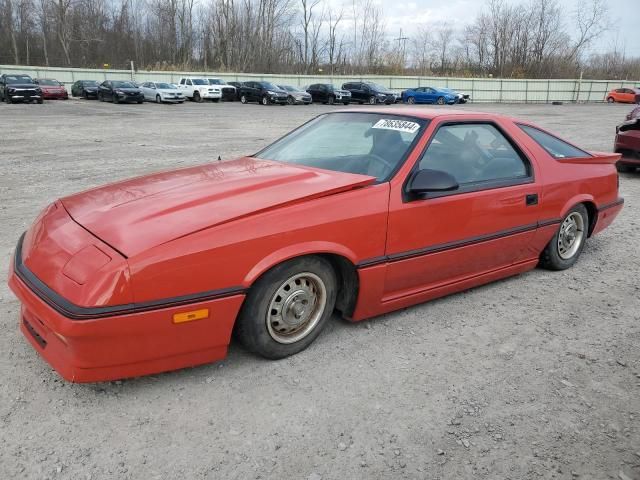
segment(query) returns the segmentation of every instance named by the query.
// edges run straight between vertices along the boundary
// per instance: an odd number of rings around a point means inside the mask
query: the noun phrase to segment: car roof
[[[348,113],[365,113],[386,114],[412,117],[422,119],[432,120],[441,117],[447,117],[451,116],[460,117],[468,117],[471,119],[482,119],[486,120],[495,119],[507,119],[514,121],[513,117],[492,113],[471,111],[467,110],[446,109],[422,107],[414,108],[392,108],[375,108],[363,110],[345,109],[338,110],[337,112]]]

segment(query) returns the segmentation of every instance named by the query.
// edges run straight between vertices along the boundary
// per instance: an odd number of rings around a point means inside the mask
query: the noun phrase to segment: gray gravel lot
[[[539,270],[354,325],[336,319],[309,349],[292,358],[274,362],[256,358],[233,344],[225,362],[165,374],[106,384],[76,385],[61,381],[19,334],[17,327],[19,305],[3,281],[0,285],[0,321],[4,333],[0,338],[0,479],[406,479],[606,479],[640,479],[640,257],[640,173],[621,175],[621,187],[627,205],[613,226],[589,241],[579,262],[570,270],[557,273]],[[229,158],[253,152],[314,115],[332,109],[327,106],[266,107],[240,104],[118,105],[74,100],[32,105],[0,105],[0,220],[0,269],[4,274],[17,238],[44,206],[58,197],[99,184],[158,170]],[[458,108],[506,113],[530,119],[589,149],[611,151],[615,126],[631,107],[615,105],[471,105]]]

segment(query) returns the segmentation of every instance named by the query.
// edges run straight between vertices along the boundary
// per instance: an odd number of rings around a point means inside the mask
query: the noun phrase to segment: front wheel
[[[586,207],[582,204],[578,204],[569,211],[562,220],[558,230],[541,254],[540,263],[542,267],[552,270],[563,270],[569,268],[576,262],[584,247],[588,233],[589,222]]]
[[[328,103],[329,105],[333,105],[335,102],[335,97],[331,96],[329,96],[328,99]]]
[[[247,104],[247,97],[245,95],[241,95],[240,100],[241,103],[243,104]]]
[[[119,100],[117,94],[114,93],[112,96],[112,101],[114,104],[118,104],[119,102]]]
[[[371,96],[369,99],[368,103],[371,105],[375,105],[377,100],[375,96]]]
[[[161,102],[161,97],[160,95],[156,95],[156,103],[160,104]]]
[[[195,91],[193,95],[193,100],[198,103],[202,103],[203,100],[199,92]]]
[[[407,99],[407,103],[413,105],[416,103],[415,97],[410,97]]]
[[[444,105],[445,103],[444,97],[438,97],[437,101],[435,102],[439,105]]]
[[[268,100],[267,96],[263,96],[261,100],[261,104],[266,106],[267,105],[269,104],[269,100]]]
[[[294,105],[295,104],[295,100],[293,96],[289,96],[287,99],[287,103],[290,105]]]
[[[268,271],[251,288],[237,320],[234,332],[239,341],[249,350],[269,359],[280,359],[297,353],[308,347],[317,337],[333,312],[336,296],[336,275],[329,262],[320,257],[310,256],[285,262]]]

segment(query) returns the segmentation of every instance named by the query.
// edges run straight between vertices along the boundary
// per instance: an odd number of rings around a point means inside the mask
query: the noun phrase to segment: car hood
[[[325,170],[245,157],[240,159],[154,174],[108,185],[63,198],[62,204],[74,220],[96,236],[126,256],[130,257],[156,246],[198,231],[289,204],[332,194],[373,183],[374,177]]]
[[[14,88],[29,89],[40,88],[39,86],[35,84],[21,83],[17,83],[15,84],[8,84],[7,83],[6,88]]]

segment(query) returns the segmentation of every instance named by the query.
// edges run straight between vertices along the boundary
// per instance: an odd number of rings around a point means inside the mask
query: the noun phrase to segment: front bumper
[[[205,99],[221,99],[222,97],[222,93],[220,92],[212,92],[206,91],[204,92],[199,92],[202,98]]]
[[[11,101],[23,101],[42,100],[43,98],[42,94],[38,94],[25,92],[21,92],[11,93],[7,92],[6,96],[7,95]]]
[[[161,96],[161,101],[167,103],[182,103],[185,101],[185,97],[182,96],[178,97],[173,97]]]
[[[118,101],[121,102],[134,103],[143,102],[144,100],[144,95],[142,94],[131,95],[127,94],[117,94]]]
[[[68,94],[65,90],[65,92],[49,92],[43,91],[42,95],[44,99],[68,99]]]
[[[267,97],[271,103],[281,104],[285,104],[288,103],[288,96],[286,95],[267,95]]]
[[[46,293],[35,288],[23,274],[25,267],[18,257],[14,255],[9,272],[9,286],[21,302],[20,317],[20,329],[34,349],[65,379],[72,382],[91,382],[106,381],[157,373],[216,361],[225,357],[235,319],[244,299],[244,294],[234,294],[221,298],[133,313],[82,319],[72,319],[62,314]],[[210,310],[208,318],[182,323],[173,323],[173,314],[205,308]]]

